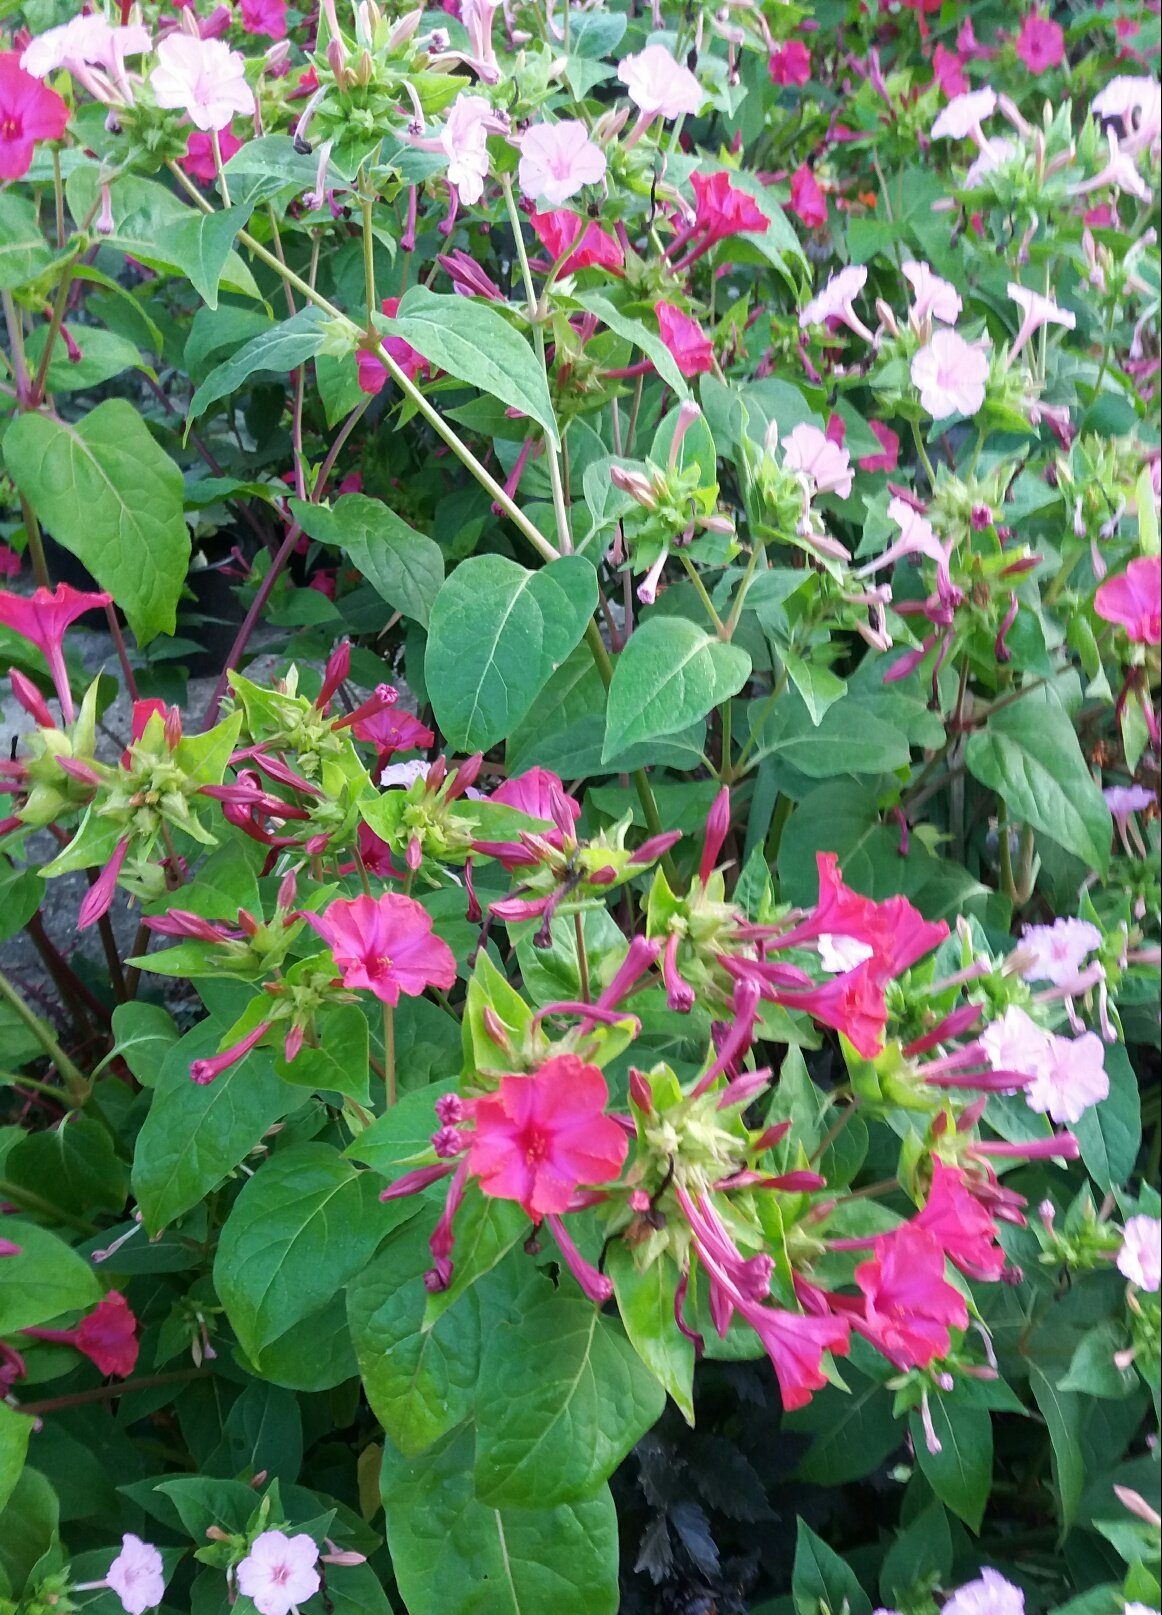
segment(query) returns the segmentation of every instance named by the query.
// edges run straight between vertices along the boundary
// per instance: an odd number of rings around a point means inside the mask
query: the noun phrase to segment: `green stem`
[[[87,1237],[94,1235],[99,1231],[97,1225],[58,1207],[37,1193],[4,1179],[0,1179],[0,1199],[23,1210],[70,1227]]]
[[[19,499],[34,577],[38,587],[51,588],[51,577],[47,564],[43,541],[38,521],[26,498],[21,494]]]
[[[728,641],[732,638],[738,624],[747,594],[752,583],[761,551],[761,546],[754,544],[746,568],[737,588],[727,621],[723,637]]]
[[[89,1083],[83,1074],[62,1048],[49,1027],[32,1011],[4,973],[0,970],[0,996],[5,1000],[36,1039],[57,1068],[66,1084],[70,1095],[75,1101],[83,1102],[89,1094]]]
[[[912,434],[917,451],[926,472],[931,490],[935,492],[936,482],[936,474],[920,433],[918,425],[914,420],[911,424]]]
[[[373,209],[374,198],[366,195],[364,189],[366,181],[364,172],[361,168],[359,179],[359,197],[362,220],[364,276],[368,326],[369,333],[374,333],[374,313],[378,305],[376,289],[374,258]]]
[[[729,783],[739,778],[746,770],[747,762],[757,742],[770,711],[785,688],[788,681],[788,676],[784,667],[780,673],[773,690],[764,702],[751,726],[751,734],[744,744],[737,763],[730,771]]]
[[[725,627],[704,585],[697,569],[691,561],[685,549],[681,549],[677,553],[686,573],[701,601],[709,617],[718,638],[725,639],[729,637]]]
[[[589,972],[584,936],[582,912],[578,909],[574,913],[573,918],[578,967],[581,1000],[586,1003],[590,1002],[591,996]]]
[[[393,1107],[397,1101],[397,1088],[394,1019],[394,1008],[385,1002],[383,1009],[383,1027],[384,1033],[386,1101],[388,1108]]]
[[[45,395],[47,374],[55,344],[63,323],[69,293],[72,283],[72,262],[65,267],[58,284],[43,352],[31,388],[29,408],[39,407]]]
[[[52,1084],[31,1078],[19,1072],[0,1069],[0,1085],[17,1087],[43,1094],[66,1108],[75,1108],[80,1104],[80,1100],[71,1096],[67,1092]]]

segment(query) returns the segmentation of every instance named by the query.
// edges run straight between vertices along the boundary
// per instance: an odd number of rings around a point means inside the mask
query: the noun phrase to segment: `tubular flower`
[[[70,117],[68,106],[58,94],[41,83],[39,78],[24,68],[17,53],[13,51],[0,51],[0,180],[19,179],[29,171],[37,141],[62,139]]]
[[[41,586],[29,598],[0,590],[0,623],[38,647],[46,658],[66,722],[72,723],[75,712],[63,651],[64,635],[70,625],[87,611],[112,604],[112,597],[105,593],[83,593],[62,582],[51,591]]]

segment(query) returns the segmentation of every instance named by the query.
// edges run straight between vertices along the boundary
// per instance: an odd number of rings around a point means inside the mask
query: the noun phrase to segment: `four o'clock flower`
[[[584,220],[568,210],[557,210],[540,213],[534,210],[528,219],[536,237],[553,261],[563,257],[559,273],[563,276],[570,275],[587,268],[598,266],[619,274],[624,266],[624,252],[618,241],[594,221]]]
[[[811,167],[806,163],[802,163],[791,176],[790,209],[808,229],[818,228],[826,224],[828,215],[826,198],[815,177]]]
[[[655,43],[646,46],[641,52],[624,58],[618,68],[618,77],[625,86],[629,97],[647,122],[657,115],[668,120],[698,113],[705,95],[695,75],[677,61],[665,46]]]
[[[809,49],[800,40],[793,40],[775,47],[768,60],[768,72],[772,83],[782,86],[800,86],[807,82],[811,73],[811,61]]]
[[[1122,626],[1132,642],[1148,645],[1158,645],[1162,640],[1162,572],[1157,557],[1142,556],[1131,561],[1124,572],[1106,580],[1097,589],[1094,600],[1094,610],[1104,620]]]
[[[714,365],[713,345],[697,321],[673,305],[663,301],[655,303],[655,313],[658,320],[660,337],[674,358],[682,375],[689,377],[712,370]]]
[[[853,483],[853,473],[849,454],[845,448],[834,443],[823,431],[809,423],[801,423],[792,429],[785,442],[783,463],[789,469],[800,472],[809,478],[814,494],[834,493],[843,500],[850,495]]]
[[[13,51],[0,51],[0,180],[20,179],[30,169],[36,142],[43,140],[56,140],[63,137],[69,120],[69,109],[62,98],[21,66],[19,55]]]
[[[951,1346],[950,1328],[967,1329],[969,1312],[963,1295],[945,1278],[945,1253],[936,1236],[914,1224],[906,1224],[876,1240],[872,1259],[857,1266],[854,1277],[865,1298],[864,1318],[853,1318],[854,1327],[867,1336],[882,1354],[901,1369],[924,1367],[935,1358],[947,1355]]]
[[[165,1594],[165,1574],[162,1556],[157,1548],[130,1532],[122,1536],[121,1549],[110,1565],[103,1581],[74,1584],[71,1590],[77,1592],[104,1589],[112,1591],[119,1600],[125,1615],[143,1615],[160,1604]]]
[[[743,233],[763,234],[769,229],[769,220],[749,193],[732,184],[729,174],[722,169],[711,175],[693,174],[690,181],[696,200],[695,220],[691,233],[701,238],[704,248],[732,235]]]
[[[874,335],[855,312],[854,301],[866,283],[868,272],[865,266],[850,265],[831,276],[825,287],[804,307],[799,316],[799,326],[804,329],[833,320],[846,325],[856,334],[870,342],[874,341]]]
[[[917,327],[926,329],[934,319],[948,325],[954,325],[962,308],[961,298],[953,285],[935,274],[927,262],[910,260],[903,263],[902,270],[912,289],[914,299],[910,317]]]
[[[304,912],[303,917],[330,947],[345,987],[370,989],[385,1005],[396,1006],[401,995],[420,996],[429,985],[449,989],[456,980],[456,960],[447,943],[433,934],[431,917],[416,900],[390,892],[376,898],[366,895],[353,899],[336,899],[320,914]]]
[[[989,144],[982,130],[983,120],[995,112],[998,102],[997,94],[988,86],[953,98],[938,115],[931,128],[931,138],[936,139],[947,138],[956,140],[971,138],[983,151]]]
[[[983,406],[989,367],[988,355],[979,347],[968,342],[952,329],[941,329],[934,332],[927,343],[913,356],[910,368],[911,379],[919,390],[922,407],[937,421],[955,415],[971,417]]]
[[[555,207],[570,199],[587,186],[599,184],[606,174],[606,155],[592,140],[585,125],[577,120],[561,120],[553,123],[541,122],[535,124],[521,137],[518,176],[521,191],[528,198]]]
[[[251,1545],[248,1554],[238,1565],[235,1574],[238,1590],[251,1600],[259,1615],[296,1615],[298,1606],[314,1596],[322,1584],[317,1567],[320,1549],[306,1532],[290,1536],[278,1530],[269,1530],[260,1534]]]
[[[949,1166],[937,1157],[933,1159],[932,1183],[925,1206],[912,1221],[912,1227],[925,1229],[937,1239],[954,1265],[970,1277],[993,1279],[998,1277],[1005,1265],[1005,1253],[997,1241],[997,1227],[992,1217],[969,1187],[965,1174],[959,1167]]]
[[[125,1297],[118,1292],[110,1291],[74,1330],[31,1328],[24,1331],[28,1336],[49,1342],[69,1345],[89,1358],[102,1373],[124,1379],[133,1373],[138,1357],[137,1321]]]
[[[204,131],[219,131],[226,128],[235,114],[252,115],[254,111],[254,95],[245,78],[245,59],[220,40],[197,38],[180,30],[165,36],[158,45],[157,62],[149,81],[159,106],[184,111],[196,127]]]
[[[1033,11],[1026,15],[1016,41],[1016,54],[1030,72],[1038,76],[1048,70],[1061,65],[1065,57],[1065,42],[1063,29],[1058,22]]]
[[[1162,1286],[1162,1219],[1141,1214],[1129,1218],[1125,1225],[1122,1245],[1116,1257],[1117,1268],[1136,1288],[1156,1294]]]
[[[83,593],[62,582],[51,591],[41,586],[29,598],[0,590],[0,623],[37,646],[47,660],[66,722],[73,722],[75,711],[63,651],[64,634],[71,623],[88,611],[111,604],[111,596],[106,593]]]
[[[1051,323],[1059,325],[1068,330],[1073,330],[1076,325],[1076,316],[1069,310],[1061,308],[1054,300],[1033,290],[1011,282],[1007,288],[1008,295],[1022,311],[1022,321],[1009,353],[1010,359],[1014,359],[1035,332],[1045,325]]]
[[[1022,932],[1020,953],[1026,960],[1021,973],[1027,981],[1047,981],[1058,987],[1069,987],[1077,980],[1089,955],[1101,946],[1102,936],[1098,928],[1090,922],[1070,917],[1060,917],[1051,924],[1025,926]]]

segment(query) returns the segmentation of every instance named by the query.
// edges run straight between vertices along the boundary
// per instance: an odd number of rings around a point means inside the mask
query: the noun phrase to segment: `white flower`
[[[996,109],[998,97],[994,91],[988,86],[952,98],[935,119],[930,132],[933,139],[947,138],[954,139],[974,138],[983,149],[987,144],[981,130],[981,123]]]
[[[952,284],[935,274],[928,263],[923,261],[908,261],[903,263],[902,269],[912,288],[914,297],[913,317],[919,325],[933,318],[949,325],[954,325],[963,307],[960,295]]]
[[[185,111],[197,128],[206,131],[220,131],[228,126],[235,114],[253,114],[255,96],[245,80],[245,60],[239,53],[231,50],[221,40],[196,38],[183,32],[175,32],[166,36],[157,47],[158,64],[150,74],[150,83],[159,106]]]
[[[934,420],[942,420],[954,415],[972,417],[983,405],[989,366],[987,354],[951,329],[941,329],[934,332],[927,344],[918,350],[911,362],[910,371],[912,380],[919,390],[921,405]]]
[[[660,114],[666,120],[697,113],[704,98],[698,79],[684,66],[677,62],[665,46],[655,43],[645,47],[641,52],[623,59],[618,68],[618,77],[626,87],[629,97],[647,118]]]
[[[599,184],[606,172],[606,156],[590,138],[585,125],[575,120],[562,120],[554,123],[540,122],[530,127],[522,138],[518,177],[522,193],[534,201],[544,201],[555,207],[570,199],[586,186]]]
[[[1118,1269],[1132,1284],[1141,1289],[1155,1294],[1162,1286],[1162,1220],[1145,1215],[1137,1215],[1126,1221],[1122,1247],[1116,1259]]]
[[[1048,1115],[1054,1123],[1071,1125],[1080,1120],[1085,1111],[1109,1096],[1109,1079],[1104,1068],[1104,1044],[1093,1032],[1086,1032],[1072,1039],[1050,1034],[1045,1053],[1026,1092],[1026,1100],[1030,1109]]]
[[[855,968],[865,960],[873,956],[874,950],[871,946],[845,935],[833,935],[824,933],[817,938],[819,960],[822,969],[831,974],[845,973]]]

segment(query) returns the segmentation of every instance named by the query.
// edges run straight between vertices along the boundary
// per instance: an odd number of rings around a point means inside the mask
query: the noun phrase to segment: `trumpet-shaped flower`
[[[960,295],[951,283],[936,275],[927,262],[910,260],[903,263],[902,270],[912,289],[914,301],[911,315],[917,324],[923,326],[933,319],[948,325],[954,325],[961,311],[962,305]]]
[[[1060,917],[1049,925],[1024,926],[1021,939],[1021,953],[1032,956],[1022,969],[1023,978],[1030,981],[1048,981],[1059,987],[1068,986],[1075,981],[1090,953],[1101,946],[1101,932],[1091,922],[1069,917]]]
[[[966,1329],[969,1317],[964,1296],[945,1278],[945,1253],[936,1236],[914,1224],[906,1224],[875,1241],[873,1258],[855,1268],[855,1280],[865,1298],[865,1317],[855,1324],[891,1362],[901,1369],[924,1367],[935,1358],[947,1355],[951,1345],[950,1328]]]
[[[83,593],[62,582],[51,591],[41,586],[29,598],[0,590],[0,624],[37,646],[46,658],[66,721],[71,722],[74,715],[73,701],[63,653],[63,639],[68,627],[78,618],[90,610],[111,604],[111,596],[106,593]]]
[[[955,415],[971,417],[983,406],[989,367],[987,354],[951,329],[941,329],[934,332],[928,341],[913,357],[910,368],[911,378],[919,391],[922,408],[937,421]]]
[[[832,276],[826,285],[802,310],[798,319],[801,329],[834,320],[844,324],[867,341],[874,341],[874,335],[855,312],[854,301],[866,283],[868,272],[865,266],[849,265]]]
[[[450,989],[456,978],[456,960],[448,944],[433,934],[431,918],[416,900],[394,893],[385,893],[376,898],[366,895],[353,899],[336,899],[320,914],[304,913],[304,917],[331,949],[345,987],[368,989],[386,1005],[397,1005],[400,995],[420,996],[428,986]]]
[[[1123,1242],[1116,1259],[1118,1270],[1137,1288],[1156,1294],[1162,1286],[1162,1220],[1146,1215],[1136,1215],[1127,1220],[1123,1234]]]
[[[219,131],[227,127],[235,114],[253,115],[254,95],[245,78],[245,59],[220,40],[199,38],[182,32],[172,32],[160,41],[157,52],[157,64],[150,75],[150,83],[159,106],[184,111],[196,127],[204,131]]]
[[[587,186],[599,184],[605,175],[607,164],[605,154],[590,138],[585,125],[576,120],[561,120],[553,123],[539,122],[528,129],[521,139],[518,178],[522,193],[534,201],[544,201],[554,207],[568,200]]]
[[[809,477],[816,493],[834,493],[845,500],[852,493],[853,473],[849,455],[846,449],[830,440],[823,431],[809,423],[799,423],[788,435],[784,448],[784,465]]]
[[[320,1589],[321,1581],[317,1567],[320,1549],[306,1532],[289,1537],[278,1529],[262,1532],[252,1543],[248,1554],[237,1567],[236,1575],[238,1590],[251,1600],[260,1615],[290,1615]]]
[[[64,135],[69,119],[69,108],[58,94],[41,83],[39,78],[24,69],[16,51],[0,51],[0,180],[20,179],[31,166],[35,145],[38,141],[59,139]]]
[[[698,113],[705,95],[696,76],[676,60],[666,46],[656,43],[648,45],[640,52],[623,59],[618,68],[618,77],[625,86],[630,99],[648,119],[658,115],[667,120]]]
[[[713,347],[709,338],[695,319],[669,303],[660,300],[655,306],[661,339],[669,350],[682,374],[688,377],[712,370],[714,362]]]
[[[1022,311],[1022,321],[1010,351],[1010,359],[1015,358],[1035,332],[1048,323],[1057,324],[1068,330],[1073,330],[1076,325],[1076,316],[1069,310],[1061,308],[1054,299],[1015,283],[1008,283],[1008,295]]]
[[[983,150],[988,144],[982,130],[982,121],[994,112],[998,103],[997,93],[988,86],[954,97],[939,113],[931,128],[931,138],[936,139],[957,139],[972,138]]]
[[[1140,644],[1157,645],[1162,641],[1162,571],[1157,558],[1142,556],[1131,561],[1124,572],[1103,582],[1096,591],[1094,602],[1095,611],[1103,620],[1123,626],[1130,640]]]

